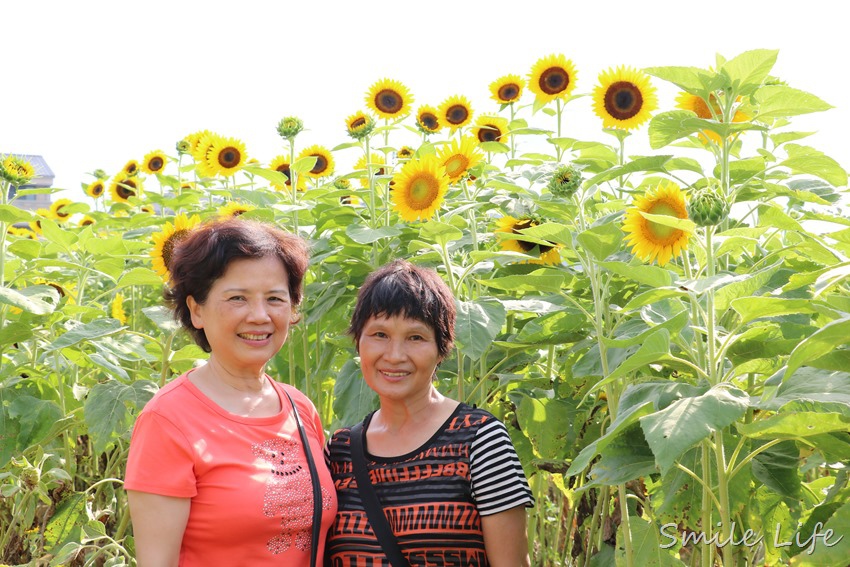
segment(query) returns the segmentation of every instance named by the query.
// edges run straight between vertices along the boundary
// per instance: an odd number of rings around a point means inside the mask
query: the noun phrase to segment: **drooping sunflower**
[[[445,122],[446,126],[450,128],[452,134],[458,129],[468,124],[472,119],[473,111],[469,101],[465,96],[459,95],[455,95],[448,98],[441,103],[438,111],[441,122]]]
[[[70,199],[59,199],[51,204],[49,211],[50,211],[50,217],[58,222],[65,222],[70,218],[71,214],[65,208],[73,203]]]
[[[366,155],[361,156],[354,165],[354,171],[366,170],[368,165],[371,169],[372,175],[386,175],[386,161],[384,155],[379,153],[372,153],[369,161],[367,165]],[[369,187],[369,181],[368,176],[362,177],[359,180],[362,187]]]
[[[366,137],[374,130],[375,124],[375,120],[368,114],[359,110],[358,112],[350,116],[346,120],[346,129],[349,136],[357,140],[360,140]]]
[[[119,175],[114,178],[110,188],[111,194],[114,201],[125,203],[129,202],[129,197],[137,197],[141,196],[143,186],[140,178],[121,175]]]
[[[490,83],[489,88],[492,94],[491,98],[497,102],[504,104],[510,104],[517,101],[521,98],[525,84],[522,78],[517,75],[505,75]]]
[[[656,215],[664,215],[684,219],[688,218],[684,195],[677,184],[670,181],[663,181],[653,190],[648,191],[645,195],[636,197],[633,202],[633,206],[626,211],[623,228],[627,234],[626,241],[632,248],[634,254],[646,262],[656,260],[660,266],[664,266],[674,257],[679,255],[681,251],[686,249],[690,234],[683,230],[663,225],[644,218],[640,213],[643,212]]]
[[[444,167],[450,183],[453,183],[459,180],[472,168],[476,165],[484,158],[484,154],[480,150],[475,139],[471,136],[465,136],[459,139],[454,139],[450,145],[444,145],[437,155],[440,164]]]
[[[408,89],[399,81],[388,79],[381,79],[374,83],[367,91],[365,98],[368,107],[372,110],[379,116],[386,119],[399,118],[406,116],[410,111],[413,98]]]
[[[334,160],[330,152],[325,148],[319,145],[315,145],[306,148],[299,154],[298,159],[305,157],[316,157],[316,164],[308,171],[304,173],[305,176],[316,179],[332,174],[335,166]]]
[[[83,227],[95,224],[95,219],[88,215],[86,215],[79,221],[78,226]]]
[[[518,252],[533,256],[537,254],[537,258],[529,259],[528,263],[547,265],[553,265],[560,264],[561,260],[560,252],[557,246],[549,246],[524,240],[503,238],[500,243],[501,250]],[[540,224],[539,220],[526,216],[518,219],[507,215],[496,221],[497,227],[494,231],[511,234],[522,234],[520,231]]]
[[[532,67],[529,75],[528,88],[535,94],[538,103],[547,103],[557,99],[567,98],[575,88],[577,75],[573,63],[561,54],[553,54],[539,59]]]
[[[710,94],[711,106],[702,97],[685,92],[681,92],[676,99],[676,104],[677,108],[694,112],[700,119],[723,121],[722,110],[714,94]],[[722,141],[718,134],[710,130],[704,130],[698,136],[703,143],[707,142],[706,138],[718,144]],[[737,108],[731,122],[744,122],[750,119],[750,116]],[[740,103],[740,97],[735,101]]]
[[[134,176],[138,173],[139,169],[139,165],[138,161],[134,160],[129,160],[122,169],[122,171],[125,175],[130,177]]]
[[[145,173],[151,175],[163,172],[168,159],[164,152],[160,150],[155,150],[145,155],[141,167]]]
[[[269,165],[269,169],[283,174],[286,178],[285,186],[275,182],[271,183],[274,189],[279,191],[285,188],[291,190],[292,186],[292,179],[291,164],[288,156],[283,155],[279,155],[272,160]],[[297,186],[299,191],[304,191],[306,186],[306,180],[304,176],[297,176]]]
[[[153,241],[154,245],[150,252],[153,269],[167,282],[170,278],[169,268],[175,246],[184,238],[201,222],[198,215],[188,217],[182,213],[174,218],[174,222],[166,222],[162,231],[153,234]]]
[[[0,161],[0,178],[5,179],[13,185],[17,187],[24,185],[33,179],[36,174],[35,169],[29,161],[21,157],[9,154]]]
[[[126,324],[127,320],[127,316],[125,311],[123,307],[123,303],[125,298],[121,292],[115,293],[115,295],[111,304],[111,315],[113,319],[117,319],[122,325]]]
[[[445,168],[435,156],[431,154],[412,160],[405,164],[399,172],[394,175],[393,180],[392,200],[394,208],[405,221],[426,220],[431,218],[440,207],[448,189],[449,179],[445,172]]]
[[[625,66],[620,67],[599,73],[599,84],[594,88],[593,95],[594,112],[603,120],[603,127],[627,130],[637,128],[650,118],[652,112],[658,108],[656,89],[651,84],[648,76],[641,71]]]
[[[236,138],[216,136],[208,147],[204,158],[198,165],[198,172],[204,177],[211,177],[218,175],[225,177],[231,176],[243,168],[247,160],[247,156],[244,143]]]
[[[256,207],[250,204],[230,201],[218,209],[218,217],[224,219],[238,217],[247,212],[256,208]]]
[[[417,114],[416,124],[419,130],[425,134],[430,134],[438,132],[442,129],[443,125],[439,118],[439,111],[434,107],[427,105],[423,105],[419,107]]]
[[[504,142],[507,140],[503,138],[508,130],[508,121],[502,117],[494,116],[479,116],[470,130],[473,137],[477,138],[478,142],[487,142],[491,141]]]
[[[98,179],[90,183],[87,187],[86,185],[85,193],[89,196],[96,199],[102,196],[105,190],[105,185],[103,181]]]
[[[199,130],[188,135],[183,139],[189,144],[188,153],[197,161],[203,160],[206,154],[206,148],[209,144],[204,142],[209,139],[218,136],[209,130]]]

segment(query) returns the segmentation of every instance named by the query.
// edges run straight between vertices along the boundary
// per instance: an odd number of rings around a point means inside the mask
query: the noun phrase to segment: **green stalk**
[[[703,482],[702,487],[701,528],[706,534],[712,524],[711,517],[712,508],[711,477],[711,458],[708,441],[703,441],[701,445],[702,456],[701,460],[702,468],[702,478]],[[712,567],[714,564],[714,546],[707,545],[702,547],[701,558],[702,567]]]

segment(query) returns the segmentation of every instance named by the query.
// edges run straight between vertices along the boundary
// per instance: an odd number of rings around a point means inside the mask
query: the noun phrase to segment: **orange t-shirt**
[[[333,483],[323,458],[324,435],[318,415],[311,401],[296,389],[270,380],[278,391],[282,409],[276,416],[253,418],[231,414],[213,402],[187,379],[188,373],[174,380],[159,391],[138,416],[132,435],[124,489],[191,499],[191,508],[180,551],[180,566],[242,565],[309,566],[312,530],[313,494],[309,470],[291,406],[283,391],[289,392],[297,406],[307,435],[322,487],[322,518],[318,560],[321,566],[327,531],[337,512],[337,501]]]

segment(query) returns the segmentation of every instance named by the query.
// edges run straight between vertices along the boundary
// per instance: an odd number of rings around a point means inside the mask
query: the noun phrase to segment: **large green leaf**
[[[749,406],[747,393],[736,388],[722,385],[714,387],[701,396],[681,399],[664,409],[640,419],[641,426],[663,475],[667,472],[686,451],[716,431],[726,428],[744,415]]]
[[[599,265],[618,275],[630,280],[656,288],[668,286],[672,284],[672,273],[665,269],[655,266],[641,264],[633,265],[618,261],[601,261]]]
[[[799,471],[800,461],[799,449],[793,441],[784,441],[758,454],[751,463],[753,477],[778,493],[789,498],[799,498],[801,489],[801,483]]]
[[[739,425],[738,430],[744,435],[759,439],[786,438],[804,438],[808,436],[850,430],[850,416],[839,413],[829,413],[821,411],[800,412],[792,411],[783,411],[775,415],[746,424]]]
[[[543,315],[526,323],[516,337],[516,342],[534,345],[541,345],[574,343],[587,336],[587,332],[583,329],[585,325],[585,317],[578,309],[566,308],[557,312]]]
[[[86,511],[87,493],[74,493],[61,502],[56,508],[55,512],[47,523],[44,530],[44,541],[46,550],[55,554],[66,544],[81,541],[81,527],[89,520]]]
[[[0,303],[11,305],[25,311],[38,315],[45,315],[54,312],[57,306],[59,299],[58,292],[51,286],[41,285],[24,288],[25,289],[17,290],[5,287],[0,287]]]
[[[464,301],[457,301],[457,314],[455,336],[460,352],[473,360],[479,359],[484,353],[501,330],[506,320],[506,311],[503,305],[496,299],[479,298],[478,300],[468,302]]]
[[[618,249],[625,235],[615,223],[603,223],[590,228],[578,234],[576,238],[583,248],[588,251],[598,260],[604,260]]]
[[[591,388],[590,392],[597,391],[605,385],[626,376],[630,373],[640,368],[663,359],[669,355],[670,343],[670,334],[667,329],[661,328],[653,331],[645,340],[641,346],[610,373],[609,376],[597,383]]]
[[[613,347],[625,348],[642,343],[651,334],[660,329],[665,329],[673,336],[678,335],[681,330],[686,326],[689,320],[689,315],[686,311],[682,311],[656,326],[649,326],[641,319],[633,319],[626,322],[617,329],[617,335],[612,338],[602,337],[602,341],[606,346]]]
[[[740,54],[724,63],[721,68],[729,77],[736,95],[743,96],[753,93],[764,82],[774,65],[778,54],[778,50],[755,49]]]
[[[808,367],[804,367],[797,371],[774,390],[767,389],[761,401],[758,402],[757,407],[764,410],[776,411],[789,403],[802,400],[814,402],[842,404],[850,408],[850,376],[845,372],[831,372]]]
[[[371,411],[378,408],[378,399],[376,394],[366,383],[362,376],[359,364],[352,360],[348,360],[335,378],[333,407],[335,420],[331,430],[344,426],[350,426],[361,421]]]
[[[827,110],[833,107],[813,94],[783,85],[764,85],[755,94],[758,110],[758,118],[762,120],[766,118],[780,118]]]
[[[53,428],[54,423],[62,419],[64,415],[60,407],[53,401],[41,399],[27,395],[22,395],[14,398],[8,408],[8,416],[18,421],[17,446],[23,450],[43,442]]]
[[[513,292],[518,294],[551,292],[559,293],[565,281],[566,275],[562,272],[554,270],[544,269],[540,269],[528,274],[507,276],[489,279],[476,279],[476,281],[485,286],[490,288]]]
[[[431,220],[422,225],[420,229],[419,237],[427,242],[433,242],[443,246],[450,242],[458,240],[463,237],[463,232],[458,228],[449,224],[435,220]]]
[[[120,322],[114,319],[108,318],[98,319],[90,323],[74,325],[67,331],[56,339],[46,348],[46,352],[51,352],[56,350],[74,346],[82,342],[115,334],[123,328]]]
[[[624,483],[656,472],[655,460],[652,452],[645,440],[642,432],[638,424],[634,424],[624,429],[622,433],[611,439],[600,453],[601,459],[591,468],[590,475],[592,481],[585,486],[589,487],[596,485],[607,485],[612,486]]]
[[[835,186],[842,186],[847,185],[848,179],[847,173],[838,162],[814,148],[787,143],[785,147],[789,157],[778,165],[789,167],[795,173],[809,174],[820,178]]]
[[[731,300],[730,305],[741,317],[741,323],[745,324],[762,317],[776,317],[793,314],[811,314],[819,312],[817,306],[810,299],[791,299],[778,297],[748,296]]]
[[[701,68],[680,66],[666,66],[662,67],[651,67],[643,69],[646,73],[672,83],[679,87],[683,90],[692,94],[700,94],[705,88],[710,79],[711,72]]]
[[[798,368],[821,355],[826,353],[839,346],[850,344],[850,316],[838,320],[832,321],[798,344],[789,357],[783,380],[787,380]]]
[[[624,528],[623,524],[618,528],[616,558],[616,567],[622,567],[626,565],[637,565],[643,567],[686,567],[684,563],[672,553],[678,550],[678,546],[670,545],[669,538],[674,536],[662,537],[670,532],[662,531],[663,526],[636,516],[631,516],[629,520],[632,548],[632,563],[627,563],[623,532]]]
[[[791,565],[795,567],[846,567],[850,553],[850,502],[843,504],[829,519],[819,532],[821,536],[814,542],[807,547],[807,551],[792,558]],[[800,541],[804,542],[808,541],[814,533],[801,534]],[[813,553],[807,553],[810,546]]]
[[[354,241],[360,244],[370,244],[377,241],[389,238],[395,238],[401,234],[400,228],[392,226],[387,226],[374,229],[360,225],[349,225],[346,229],[346,234]]]
[[[163,281],[159,275],[151,269],[142,267],[135,267],[122,275],[118,280],[115,288],[122,288],[130,286],[140,286],[163,287]]]
[[[781,261],[751,273],[744,275],[717,288],[715,294],[715,308],[717,312],[722,314],[729,308],[732,301],[739,298],[751,296],[756,294],[760,290],[766,286],[781,267]]]
[[[585,411],[577,409],[578,404],[576,400],[568,399],[530,397],[527,393],[512,392],[510,396],[517,408],[516,414],[520,427],[526,436],[530,439],[537,457],[549,460],[564,460],[575,442],[577,433],[575,427],[578,415],[583,415]]]
[[[155,383],[145,380],[138,380],[128,385],[114,380],[97,384],[91,389],[84,405],[84,413],[89,435],[92,439],[95,452],[100,455],[113,441],[129,433],[133,418],[127,407],[132,407],[140,410],[155,393],[157,389]]]

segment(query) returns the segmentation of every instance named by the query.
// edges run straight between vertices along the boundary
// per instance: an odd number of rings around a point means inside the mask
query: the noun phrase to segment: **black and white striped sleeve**
[[[482,516],[495,514],[519,506],[534,507],[534,500],[522,467],[505,425],[494,416],[480,427],[472,444],[470,459],[470,471],[473,497]]]

